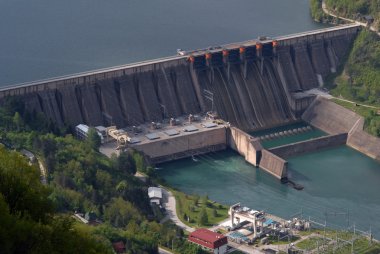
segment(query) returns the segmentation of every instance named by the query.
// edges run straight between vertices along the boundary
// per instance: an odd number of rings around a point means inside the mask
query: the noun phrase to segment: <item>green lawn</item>
[[[294,242],[300,239],[300,237],[296,236],[292,236],[291,240],[290,238],[289,241],[287,237],[286,237],[282,239],[278,240],[278,237],[272,236],[270,236],[269,239],[270,244],[277,245],[281,245],[288,244],[290,240],[290,242]]]
[[[200,227],[204,226],[209,227],[214,225],[227,218],[228,218],[228,211],[229,207],[224,205],[219,204],[208,199],[205,203],[203,197],[197,198],[197,196],[191,195],[186,194],[175,190],[170,190],[176,198],[176,206],[178,217],[186,224],[192,227]],[[204,225],[198,225],[198,217],[202,209],[206,209],[208,219],[208,223]],[[195,201],[199,198],[198,202]],[[214,215],[216,211],[216,216]]]
[[[297,247],[304,250],[312,250],[322,246],[324,244],[326,244],[330,241],[326,240],[325,240],[321,237],[316,237],[312,236],[314,237],[310,237],[296,244],[296,248]]]

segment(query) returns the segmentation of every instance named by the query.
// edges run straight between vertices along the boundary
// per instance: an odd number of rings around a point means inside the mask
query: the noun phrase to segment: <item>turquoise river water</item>
[[[256,209],[264,209],[269,212],[288,219],[293,215],[302,211],[304,217],[310,217],[322,223],[326,220],[328,225],[336,227],[343,227],[354,224],[359,228],[367,231],[371,229],[376,238],[380,238],[380,164],[366,156],[346,146],[338,147],[296,157],[289,159],[289,174],[292,179],[305,187],[303,191],[298,191],[283,184],[267,173],[246,163],[243,158],[231,150],[199,156],[198,162],[194,162],[191,158],[176,161],[160,165],[159,175],[165,179],[169,184],[187,193],[197,193],[201,195],[207,194],[213,200],[229,205],[239,202],[246,206]]]
[[[257,131],[249,133],[255,137],[262,137],[266,135],[287,131],[305,127],[310,126],[312,130],[308,130],[304,132],[297,133],[297,135],[289,135],[283,136],[262,140],[261,143],[264,148],[270,148],[284,145],[297,142],[309,140],[313,138],[321,137],[327,134],[322,131],[313,127],[304,122],[300,122],[291,124],[274,128]]]

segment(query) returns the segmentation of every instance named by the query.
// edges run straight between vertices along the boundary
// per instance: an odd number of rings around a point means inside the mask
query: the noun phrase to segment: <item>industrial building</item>
[[[196,230],[189,235],[188,240],[189,241],[200,246],[204,249],[208,250],[214,254],[222,254],[227,253],[227,247],[228,241],[227,237],[221,234],[211,231],[207,229],[202,228]]]

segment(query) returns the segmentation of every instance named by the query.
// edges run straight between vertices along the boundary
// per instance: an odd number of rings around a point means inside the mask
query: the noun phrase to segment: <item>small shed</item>
[[[157,187],[149,187],[148,190],[148,195],[150,199],[150,203],[160,205],[162,200],[162,189]]]

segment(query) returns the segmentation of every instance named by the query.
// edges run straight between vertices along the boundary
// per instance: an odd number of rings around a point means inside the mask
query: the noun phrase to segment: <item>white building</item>
[[[80,124],[75,127],[75,129],[77,138],[83,140],[87,138],[88,136],[88,132],[90,128],[90,127],[84,124]],[[96,130],[98,134],[101,139],[101,143],[104,143],[104,138],[102,134],[99,130],[100,129],[98,128],[102,126],[98,126],[97,128],[96,126]]]
[[[153,204],[153,203],[159,205],[161,204],[162,196],[162,189],[157,187],[149,187],[148,190],[148,195],[150,199],[150,203]]]

